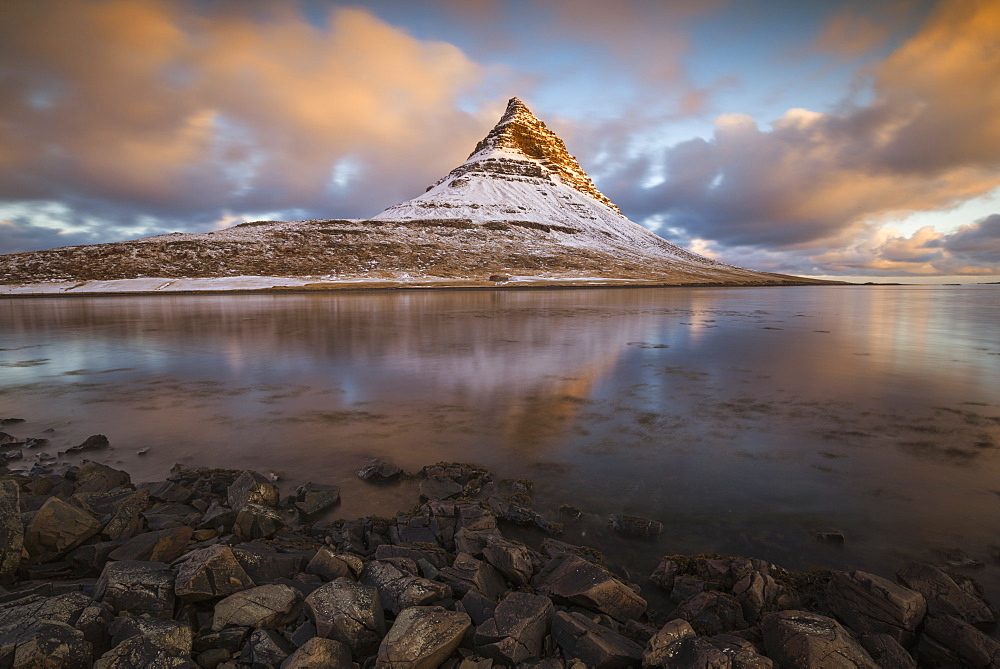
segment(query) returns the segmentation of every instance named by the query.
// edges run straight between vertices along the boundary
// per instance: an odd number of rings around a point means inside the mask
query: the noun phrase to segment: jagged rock
[[[107,563],[95,587],[95,599],[107,603],[115,613],[129,612],[135,615],[148,614],[153,617],[168,619],[173,618],[175,598],[175,575],[167,564],[153,562],[124,561]]]
[[[830,610],[847,625],[860,634],[887,633],[906,647],[913,643],[917,627],[923,619],[927,608],[923,595],[908,588],[898,585],[879,576],[859,571],[846,572],[835,572],[828,583],[827,592],[827,603]]]
[[[415,606],[424,606],[451,597],[452,591],[448,585],[403,573],[387,562],[374,560],[366,564],[360,579],[362,583],[377,588],[382,605],[387,610],[397,615],[404,609]]]
[[[464,527],[458,530],[454,535],[455,551],[469,554],[482,559],[484,550],[491,540],[500,539],[504,539],[497,528],[472,529]]]
[[[155,482],[145,483],[139,485],[140,489],[145,489],[151,499],[161,502],[168,503],[179,503],[184,504],[190,502],[195,493],[188,488],[168,480]]]
[[[102,524],[91,515],[55,497],[51,497],[33,517],[24,534],[24,547],[28,554],[30,562],[37,563],[50,562],[60,557],[86,540],[95,535],[101,530]]]
[[[458,647],[472,622],[465,613],[447,610],[438,606],[416,606],[404,610],[397,618],[379,647],[375,666],[380,669],[393,669],[399,667],[407,667],[411,669],[433,669],[441,665]]]
[[[709,638],[706,640],[726,656],[732,669],[771,669],[774,665],[773,661],[760,653],[759,649],[749,640],[733,635],[721,634]]]
[[[109,554],[109,558],[115,560],[137,560],[169,563],[183,555],[187,548],[194,530],[186,525],[181,527],[149,532],[135,536]]]
[[[224,648],[211,648],[197,655],[196,661],[199,667],[203,669],[213,669],[222,663],[232,658],[232,653]]]
[[[918,650],[921,665],[925,664],[925,656],[930,655],[924,644],[925,640],[935,642],[949,651],[952,656],[958,658],[964,666],[979,669],[1000,667],[1000,641],[985,634],[966,622],[952,615],[934,612],[927,616],[921,641]]]
[[[698,634],[711,636],[731,631],[746,629],[748,625],[743,615],[742,607],[734,598],[724,593],[712,591],[704,591],[696,594],[681,603],[674,611],[672,615],[688,621]]]
[[[241,663],[256,666],[263,666],[280,667],[284,660],[292,654],[292,647],[278,634],[272,630],[262,629],[256,629],[251,634],[239,657]]]
[[[181,655],[190,656],[193,645],[193,636],[191,627],[183,622],[138,616],[125,615],[116,618],[108,630],[112,637],[112,646],[118,646],[127,639],[138,636],[148,639],[162,648],[174,651]]]
[[[459,595],[464,595],[472,589],[478,590],[487,597],[495,600],[507,589],[502,577],[492,566],[467,554],[459,553],[451,566],[442,568],[439,573],[439,579],[448,585]]]
[[[79,471],[76,476],[76,493],[95,492],[107,492],[120,487],[131,485],[131,478],[128,473],[93,461],[85,460],[81,463]]]
[[[494,616],[477,627],[473,639],[476,652],[510,666],[531,658],[541,656],[542,643],[549,630],[554,613],[553,605],[548,598],[521,592],[515,592],[507,595],[495,609]]]
[[[218,544],[189,553],[179,567],[177,573],[175,591],[177,596],[188,602],[205,600],[228,595],[255,586],[254,582],[236,559],[231,548],[224,545]]]
[[[68,448],[67,451],[72,453],[90,450],[96,450],[108,448],[110,444],[109,440],[105,435],[97,434],[89,437],[83,442],[76,446]]]
[[[781,667],[787,666],[803,669],[827,669],[833,667],[841,667],[853,669],[878,669],[878,665],[841,625],[831,618],[810,612],[789,610],[764,615],[761,628],[767,655]]]
[[[801,604],[798,594],[786,585],[778,583],[771,574],[771,566],[759,560],[737,559],[731,562],[730,572],[734,581],[732,592],[742,606],[744,617],[749,624],[756,624],[764,612],[799,608]],[[675,584],[685,577],[676,576]]]
[[[268,507],[253,503],[246,503],[239,512],[233,525],[233,533],[244,539],[259,539],[271,537],[284,526],[284,521],[279,513]]]
[[[419,487],[421,499],[438,500],[449,499],[461,495],[465,487],[461,484],[442,476],[430,476],[421,482]]]
[[[64,623],[48,621],[31,621],[22,626],[0,630],[0,667],[10,667],[18,669],[58,667],[68,669],[87,668],[91,667],[93,650],[92,644],[85,639],[83,633]]]
[[[256,472],[244,471],[229,487],[227,491],[228,506],[239,513],[248,504],[253,504],[271,507],[277,506],[279,499],[279,490],[269,480]]]
[[[660,630],[648,640],[642,656],[642,667],[667,667],[680,650],[680,641],[686,638],[696,636],[696,632],[686,620],[680,619],[674,619],[663,625]]]
[[[309,574],[316,574],[328,581],[334,580],[340,577],[350,577],[354,576],[353,570],[349,562],[336,554],[328,548],[322,547],[309,562],[304,571]]]
[[[988,627],[996,623],[996,615],[988,603],[966,591],[948,574],[930,564],[911,562],[897,573],[897,577],[905,586],[923,595],[930,607],[935,607],[945,613],[952,614],[975,626]]]
[[[496,601],[485,596],[478,589],[470,589],[456,604],[456,610],[460,610],[468,614],[472,620],[474,626],[478,626],[484,623],[493,617],[495,610],[498,605]]]
[[[542,541],[541,548],[543,553],[551,559],[563,554],[569,554],[586,560],[603,567],[605,564],[605,559],[602,553],[593,548],[566,543],[555,539],[547,538]]]
[[[324,511],[340,502],[340,486],[308,482],[297,489],[294,505],[301,514],[308,516]]]
[[[865,635],[859,640],[862,646],[880,667],[890,667],[894,669],[916,669],[917,665],[911,654],[892,637],[886,634]]]
[[[306,562],[302,555],[294,553],[281,553],[265,546],[250,544],[242,544],[233,548],[233,555],[246,573],[258,585],[275,582],[281,579],[290,579],[304,570]]]
[[[103,536],[109,540],[127,539],[136,535],[142,530],[145,520],[143,514],[148,504],[150,494],[145,490],[137,490],[127,496],[117,504],[110,519],[105,525],[102,531]]]
[[[202,515],[194,506],[174,503],[157,504],[143,512],[143,516],[150,530],[158,530],[187,525],[194,525]]]
[[[630,588],[602,568],[582,558],[568,554],[561,554],[552,559],[544,569],[532,579],[532,584],[539,592],[553,597],[558,601],[563,601],[604,613],[621,622],[638,618],[646,611],[647,602]]]
[[[616,533],[647,538],[659,536],[663,529],[663,524],[659,522],[639,517],[625,515],[613,514],[609,516],[609,527]]]
[[[611,630],[596,623],[579,613],[560,611],[555,614],[552,623],[552,635],[555,642],[562,650],[565,658],[577,658],[585,663],[587,667],[606,669],[635,666],[640,662],[643,655],[643,648],[631,640]]]
[[[14,575],[21,561],[21,555],[24,542],[24,528],[19,514],[20,504],[20,490],[17,484],[11,480],[0,479],[0,585],[7,583]]]
[[[230,627],[216,633],[209,633],[201,635],[194,640],[193,648],[195,653],[202,653],[209,649],[218,648],[223,649],[233,655],[238,655],[249,637],[251,629],[247,627]]]
[[[367,465],[359,470],[356,475],[363,480],[375,482],[384,482],[398,479],[403,473],[402,469],[393,465],[382,462],[378,462],[374,464]]]
[[[488,538],[487,544],[483,549],[483,555],[486,561],[494,567],[516,585],[523,585],[529,582],[534,570],[534,566],[530,550],[523,545],[504,539],[501,535]]]
[[[97,649],[104,650],[107,643],[106,627],[111,622],[113,615],[109,607],[93,600],[81,592],[71,592],[50,596],[51,586],[45,584],[30,593],[25,593],[21,599],[0,606],[0,635],[26,628],[37,622],[48,622],[68,625],[80,631],[86,640]],[[1,660],[0,666],[5,666]]]
[[[296,590],[286,585],[276,584],[255,587],[230,595],[215,605],[212,630],[217,632],[228,626],[245,626],[259,628],[273,629],[296,619],[301,608],[303,596]]]
[[[237,512],[227,507],[221,505],[214,500],[203,515],[201,520],[197,526],[198,529],[215,529],[221,532],[232,532],[237,516]]]
[[[337,640],[347,644],[358,657],[364,657],[375,653],[385,633],[385,625],[383,609],[377,588],[356,583],[345,578],[338,578],[312,592],[305,600],[307,612],[316,629],[318,636]]]
[[[351,650],[344,644],[335,640],[315,637],[308,640],[281,664],[280,669],[315,669],[321,667],[325,669],[352,669]]]
[[[377,547],[374,558],[382,560],[399,557],[409,558],[417,562],[423,558],[436,568],[440,569],[450,565],[451,557],[446,551],[440,548],[420,546],[420,547],[384,544]]]

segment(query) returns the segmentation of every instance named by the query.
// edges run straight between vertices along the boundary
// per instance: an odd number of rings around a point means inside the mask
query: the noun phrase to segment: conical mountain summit
[[[468,159],[418,196],[390,207],[370,219],[330,219],[299,221],[251,221],[211,233],[191,234],[175,233],[127,241],[0,256],[0,293],[154,292],[305,287],[309,288],[495,285],[498,280],[515,285],[759,285],[821,282],[749,270],[726,264],[682,249],[623,216],[618,207],[600,192],[561,140],[517,98],[512,98],[499,122],[475,147]]]

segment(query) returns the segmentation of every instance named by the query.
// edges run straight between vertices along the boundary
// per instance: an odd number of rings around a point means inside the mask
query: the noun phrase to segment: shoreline
[[[741,667],[814,666],[830,653],[845,655],[859,667],[957,664],[984,666],[1000,657],[1000,643],[980,629],[994,629],[996,616],[973,580],[924,563],[911,563],[894,575],[818,570],[797,573],[755,558],[711,555],[663,556],[651,573],[631,574],[591,546],[566,544],[558,538],[583,512],[570,504],[541,514],[531,507],[533,484],[528,479],[510,480],[476,465],[438,462],[411,474],[379,461],[356,473],[371,486],[391,486],[403,477],[419,483],[419,499],[391,518],[317,520],[340,505],[340,488],[313,481],[290,492],[259,472],[175,467],[164,481],[134,483],[128,473],[87,459],[77,467],[50,457],[27,472],[0,471],[0,581],[0,665],[64,657],[63,666],[169,663],[160,666],[233,667],[252,663],[291,667],[420,662],[420,666],[479,667],[525,663],[533,667],[704,666]],[[614,515],[607,518],[611,530],[642,543],[664,530],[656,520]],[[103,453],[107,443],[96,434],[73,450],[89,457]],[[3,452],[36,446],[4,439]]]

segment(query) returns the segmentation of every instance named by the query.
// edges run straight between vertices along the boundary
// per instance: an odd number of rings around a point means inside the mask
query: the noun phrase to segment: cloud
[[[749,115],[720,115],[711,139],[694,139],[671,146],[662,157],[667,179],[654,188],[643,188],[634,176],[654,163],[654,157],[642,157],[626,168],[627,179],[615,179],[606,191],[638,219],[659,215],[669,227],[685,229],[687,235],[715,241],[721,246],[766,248],[815,253],[827,248],[846,247],[875,228],[914,211],[944,210],[986,193],[1000,185],[1000,89],[994,83],[1000,79],[1000,4],[986,0],[943,1],[921,29],[873,69],[873,102],[827,114],[794,108],[763,129]]]

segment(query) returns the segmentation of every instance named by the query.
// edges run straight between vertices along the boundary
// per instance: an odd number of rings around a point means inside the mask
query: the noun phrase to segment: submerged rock
[[[395,480],[402,476],[403,470],[394,465],[379,461],[375,463],[361,468],[356,475],[363,480],[374,482],[385,482]]]
[[[67,451],[72,453],[92,450],[104,449],[109,447],[110,443],[107,437],[101,434],[89,436],[84,442],[76,446],[68,448]]]
[[[620,534],[649,538],[658,536],[663,531],[663,524],[659,522],[639,517],[625,515],[613,514],[609,516],[609,527],[614,531]]]

